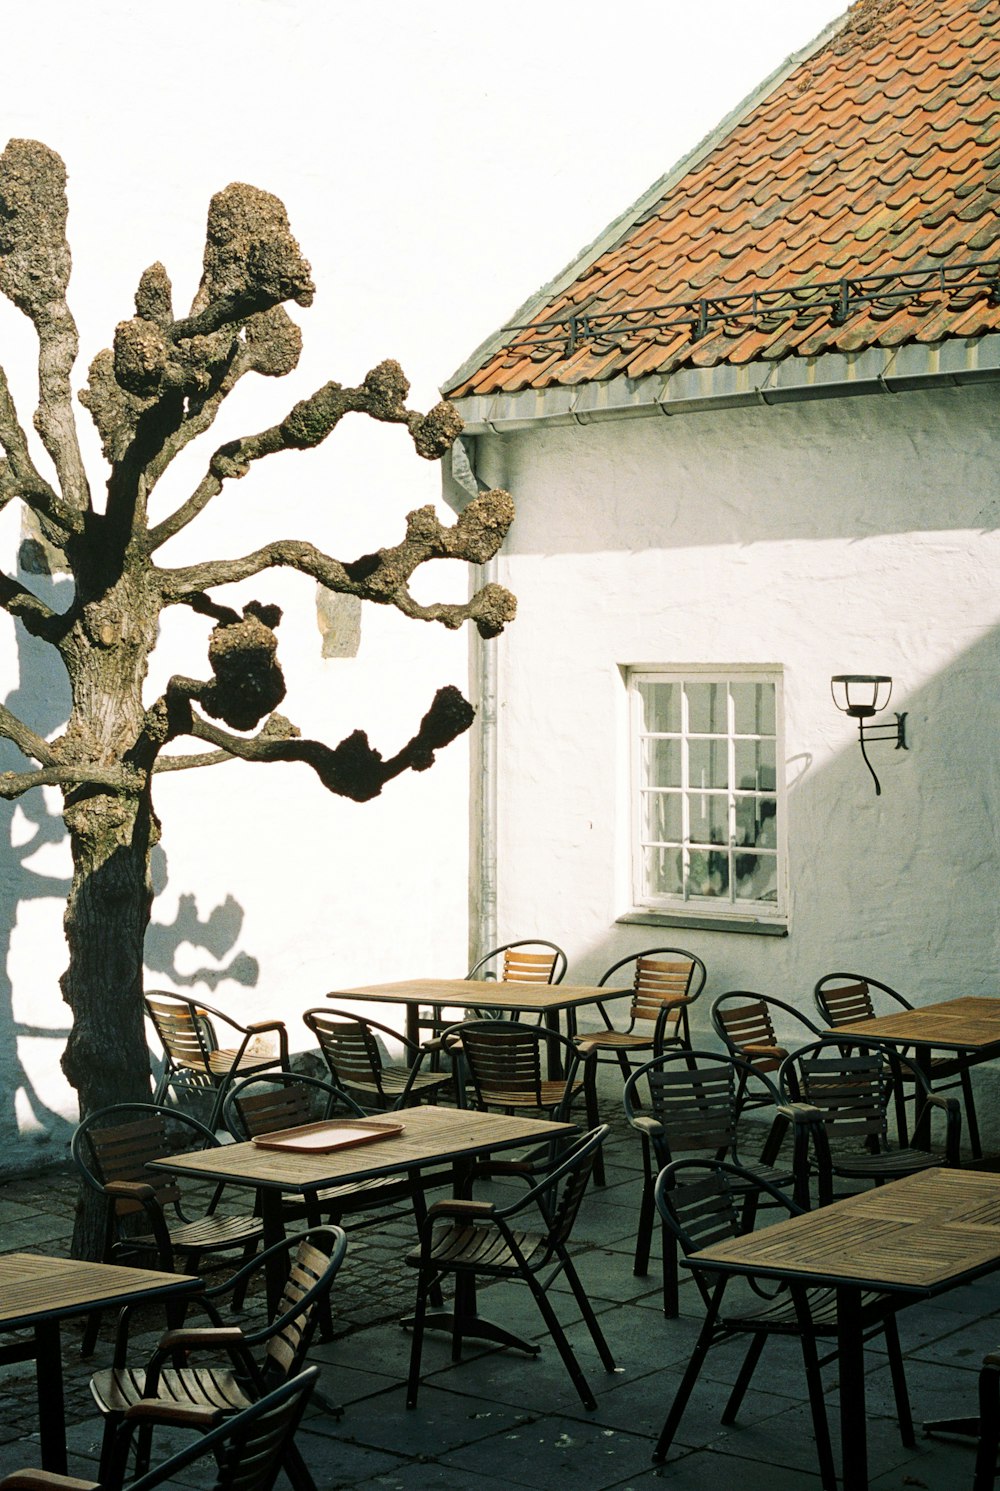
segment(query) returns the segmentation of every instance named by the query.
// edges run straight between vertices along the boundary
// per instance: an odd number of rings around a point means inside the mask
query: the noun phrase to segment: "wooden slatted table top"
[[[56,1319],[86,1312],[92,1307],[123,1303],[145,1296],[199,1289],[203,1281],[192,1276],[85,1261],[14,1252],[0,1255],[0,1328],[6,1331],[33,1324],[43,1319]]]
[[[631,989],[591,986],[534,984],[483,980],[423,978],[331,991],[327,998],[426,1004],[546,1013],[572,1008],[601,1000],[618,998],[631,993]]]
[[[880,1290],[932,1294],[1000,1265],[1000,1175],[942,1168],[929,1170],[704,1249],[689,1258],[692,1264],[745,1274],[803,1280],[812,1284],[852,1284]]]
[[[479,1111],[420,1105],[392,1114],[404,1125],[400,1136],[364,1146],[320,1154],[299,1154],[261,1148],[247,1141],[155,1161],[152,1168],[286,1191],[299,1191],[456,1160],[503,1149],[543,1144],[552,1139],[577,1132],[577,1125]]]
[[[978,1050],[1000,1044],[1000,998],[988,996],[962,996],[957,998],[860,1021],[844,1028],[871,1037],[937,1048],[961,1050]]]

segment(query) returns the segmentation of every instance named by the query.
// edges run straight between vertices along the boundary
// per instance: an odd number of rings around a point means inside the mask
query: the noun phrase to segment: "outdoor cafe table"
[[[480,1009],[503,1013],[536,1013],[541,1015],[549,1032],[559,1034],[559,1015],[565,1012],[569,1036],[576,1033],[576,1010],[582,1006],[628,995],[632,990],[597,986],[533,984],[487,980],[419,978],[397,982],[330,991],[329,998],[402,1003],[406,1005],[406,1037],[414,1045],[419,1045],[419,1009],[420,1005]],[[563,1075],[558,1050],[550,1052],[550,1070],[553,1078]]]
[[[42,1468],[61,1474],[66,1474],[65,1416],[60,1331],[61,1320],[90,1313],[94,1309],[171,1297],[201,1289],[201,1280],[191,1276],[63,1258],[15,1252],[0,1255],[0,1331],[4,1333],[32,1329],[33,1340],[0,1345],[0,1364],[35,1358]]]
[[[944,1168],[928,1170],[690,1254],[685,1263],[708,1273],[741,1275],[836,1289],[837,1301],[842,1469],[844,1491],[866,1491],[868,1483],[861,1294],[868,1289],[900,1295],[911,1301],[930,1298],[1000,1267],[1000,1175]]]
[[[859,1021],[849,1026],[851,1032],[868,1038],[913,1048],[913,1059],[930,1083],[932,1053],[937,1050],[952,1051],[965,1054],[974,1065],[1000,1056],[1000,998],[988,996],[962,996],[956,998]],[[929,1142],[930,1110],[926,1109],[914,1132],[914,1144],[926,1148]]]
[[[532,1119],[480,1111],[421,1105],[371,1120],[402,1124],[402,1131],[392,1138],[324,1153],[299,1153],[262,1147],[252,1141],[228,1144],[157,1160],[150,1167],[255,1188],[258,1192],[265,1247],[284,1237],[282,1195],[289,1192],[300,1195],[328,1187],[403,1172],[417,1172],[433,1164],[453,1165],[456,1193],[460,1193],[473,1160],[496,1151],[541,1145],[577,1132],[576,1124]],[[275,1269],[267,1279],[269,1300],[276,1305],[284,1280]]]

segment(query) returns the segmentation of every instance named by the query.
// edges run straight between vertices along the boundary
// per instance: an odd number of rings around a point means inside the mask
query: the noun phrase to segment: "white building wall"
[[[504,461],[519,513],[502,561],[501,579],[518,595],[518,619],[500,645],[498,899],[500,939],[541,934],[567,949],[570,980],[587,980],[630,951],[665,943],[688,947],[705,960],[710,980],[693,1020],[695,1036],[709,1033],[709,1002],[729,988],[757,989],[811,1010],[812,983],[833,968],[869,972],[921,1001],[961,993],[996,992],[1000,701],[1000,444],[995,386],[547,428],[479,439],[479,460]],[[779,663],[784,666],[790,881],[789,935],[785,938],[628,924],[628,776],[624,664]],[[896,680],[891,708],[908,711],[909,752],[869,747],[884,793],[878,798],[858,750],[855,727],[831,702],[829,679],[836,672],[886,672]]]

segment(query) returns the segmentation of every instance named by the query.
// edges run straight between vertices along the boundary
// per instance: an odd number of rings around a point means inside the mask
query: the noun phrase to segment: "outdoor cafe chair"
[[[407,1256],[407,1263],[419,1269],[406,1406],[417,1406],[424,1330],[442,1322],[427,1314],[427,1300],[432,1286],[452,1274],[455,1278],[455,1315],[447,1317],[452,1336],[453,1360],[460,1360],[464,1323],[471,1327],[466,1333],[538,1355],[540,1347],[520,1340],[502,1327],[462,1315],[462,1301],[477,1278],[521,1282],[528,1287],[586,1409],[596,1409],[595,1398],[551,1303],[553,1282],[561,1273],[569,1285],[606,1371],[615,1371],[615,1362],[568,1251],[573,1226],[595,1161],[608,1132],[606,1124],[585,1135],[548,1167],[548,1172],[514,1203],[502,1206],[488,1200],[443,1200],[433,1203],[421,1230],[420,1247]]]
[[[466,979],[494,980],[505,983],[553,985],[561,983],[567,968],[566,954],[557,944],[542,939],[521,939],[492,949],[482,956],[468,971]],[[436,1062],[440,1051],[440,1038],[452,1023],[444,1015],[445,1005],[436,1003],[421,1008],[418,1013],[418,1029],[430,1031],[430,1042]],[[469,1007],[466,1013],[470,1019],[519,1019],[519,1011],[514,1011],[508,1017],[501,1012]]]
[[[931,1091],[918,1067],[892,1048],[859,1035],[846,1044],[842,1037],[828,1035],[787,1056],[780,1069],[777,1082],[784,1102],[805,1105],[804,1126],[813,1152],[820,1206],[834,1199],[834,1178],[854,1183],[871,1182],[879,1184],[943,1164],[954,1167],[960,1166],[961,1110],[957,1100]],[[942,1113],[945,1125],[944,1153],[940,1156],[902,1142],[893,1146],[887,1129],[892,1090],[902,1081],[904,1072],[916,1091],[916,1121],[927,1107]],[[804,1201],[808,1179],[803,1166],[797,1177],[797,1198]]]
[[[814,988],[814,998],[818,1009],[830,1027],[838,1029],[860,1021],[877,1017],[880,1012],[878,1005],[890,1002],[905,1010],[913,1010],[912,1003],[890,986],[870,976],[836,971],[819,979]],[[968,1056],[953,1052],[946,1055],[932,1057],[930,1065],[930,1086],[940,1092],[960,1087],[972,1157],[977,1160],[983,1157]],[[905,1099],[913,1100],[915,1093],[907,1084],[904,1074],[904,1083],[896,1093],[897,1127],[902,1136],[906,1131]]]
[[[141,1401],[153,1401],[168,1410],[179,1405],[207,1407],[226,1414],[237,1413],[301,1372],[319,1317],[346,1252],[346,1236],[339,1227],[320,1227],[286,1239],[263,1252],[231,1278],[192,1297],[192,1305],[206,1311],[210,1324],[185,1324],[167,1331],[141,1368],[129,1364],[128,1341],[132,1310],[126,1306],[119,1318],[112,1365],[91,1376],[91,1392],[104,1423],[98,1480],[103,1480],[112,1466],[116,1432],[129,1408]],[[286,1255],[289,1273],[274,1317],[259,1328],[249,1330],[224,1318],[217,1302],[229,1294],[242,1294],[273,1258]],[[314,1481],[293,1446],[288,1446],[286,1468],[296,1491],[315,1491]],[[147,1432],[137,1436],[136,1469],[140,1474],[148,1468],[151,1435]]]
[[[633,1067],[628,1056],[640,1053],[660,1054],[667,1045],[690,1047],[689,1008],[703,990],[706,979],[705,964],[696,955],[675,947],[660,947],[629,955],[613,964],[599,979],[599,988],[622,981],[615,977],[620,969],[634,963],[628,1027],[623,1031],[616,1028],[604,1000],[596,1005],[606,1029],[576,1037],[583,1050],[596,1050],[599,1059],[617,1060],[625,1080]]]
[[[227,1419],[216,1408],[181,1404],[170,1406],[144,1399],[126,1409],[106,1471],[99,1482],[89,1478],[69,1477],[37,1468],[18,1470],[0,1479],[0,1491],[154,1491],[158,1488],[192,1484],[187,1468],[201,1460],[214,1462],[198,1482],[207,1491],[271,1491],[294,1450],[294,1436],[320,1371],[313,1366]],[[156,1426],[199,1431],[202,1436],[133,1479],[127,1475],[133,1437],[139,1431],[149,1432]]]
[[[740,1113],[737,1095],[745,1064],[723,1053],[687,1050],[665,1053],[633,1071],[624,1088],[624,1107],[627,1121],[642,1139],[643,1183],[633,1271],[638,1277],[647,1274],[655,1211],[654,1193],[657,1174],[679,1157],[726,1158],[755,1178],[783,1188],[794,1183],[794,1169],[776,1164],[793,1112],[782,1106],[779,1094],[766,1076],[758,1079],[770,1093],[775,1117],[763,1137],[759,1159],[752,1161],[741,1157],[737,1132]],[[674,1319],[678,1313],[678,1255],[675,1234],[663,1221],[661,1227],[664,1316]],[[748,1231],[758,1192],[755,1185],[748,1194]]]
[[[460,1105],[465,1103],[466,1078],[471,1086],[474,1106],[483,1110],[498,1109],[508,1113],[531,1114],[557,1121],[569,1121],[570,1107],[578,1095],[584,1098],[587,1128],[596,1128],[598,1121],[594,1053],[582,1052],[570,1038],[546,1030],[510,1021],[473,1020],[451,1027],[442,1038],[443,1047],[450,1055],[454,1064],[456,1088]],[[551,1052],[553,1042],[564,1055],[565,1077],[553,1078],[545,1077],[545,1059]],[[598,1149],[594,1179],[601,1185],[604,1179],[602,1157]]]
[[[203,1256],[240,1249],[246,1262],[252,1255],[264,1236],[260,1217],[219,1210],[224,1187],[215,1185],[206,1198],[204,1186],[164,1171],[147,1169],[148,1163],[186,1151],[219,1147],[220,1141],[209,1127],[182,1111],[148,1103],[126,1103],[103,1108],[88,1115],[77,1127],[71,1140],[71,1155],[84,1183],[104,1198],[104,1234],[101,1259],[106,1262],[135,1262],[171,1273],[177,1261],[182,1272],[195,1273]],[[90,1314],[81,1350],[84,1357],[92,1353],[100,1323],[100,1312]]]
[[[777,1072],[789,1052],[789,1047],[778,1041],[774,1019],[787,1025],[793,1023],[802,1030],[800,1044],[823,1035],[822,1031],[797,1009],[779,999],[751,991],[738,990],[725,992],[713,1002],[710,1012],[713,1028],[731,1055],[745,1063],[748,1069],[741,1076],[737,1099],[742,1106],[766,1106],[772,1101],[767,1084],[759,1084],[759,1091],[751,1087],[757,1076]]]
[[[213,1130],[218,1127],[226,1089],[234,1079],[251,1071],[277,1067],[287,1071],[289,1066],[287,1030],[283,1022],[274,1019],[245,1026],[218,1010],[190,998],[153,990],[144,996],[145,1011],[156,1032],[163,1051],[163,1068],[154,1093],[154,1103],[163,1103],[171,1090],[183,1094],[211,1092],[213,1099],[207,1123]],[[227,1027],[241,1038],[236,1045],[221,1047],[216,1025]],[[276,1037],[276,1050],[262,1050],[261,1043],[268,1036]]]
[[[695,1280],[706,1307],[706,1317],[655,1447],[653,1459],[663,1462],[679,1428],[687,1403],[712,1347],[733,1337],[749,1337],[749,1345],[722,1414],[723,1425],[734,1424],[768,1339],[777,1335],[799,1339],[823,1491],[838,1491],[820,1369],[837,1358],[837,1300],[834,1288],[791,1286],[770,1297],[748,1300],[745,1294],[736,1309],[724,1309],[724,1296],[732,1277],[723,1272],[708,1280],[694,1267]],[[747,1189],[755,1187],[794,1217],[803,1210],[780,1189],[752,1175],[748,1170],[724,1161],[677,1160],[660,1173],[655,1188],[655,1205],[686,1256],[745,1233]],[[888,1357],[902,1442],[909,1448],[916,1443],[895,1317],[901,1301],[892,1295],[866,1290],[860,1296],[864,1340],[882,1333]],[[821,1358],[818,1342],[830,1341],[830,1350]]]
[[[325,1081],[302,1074],[273,1073],[245,1079],[229,1090],[223,1112],[226,1126],[237,1142],[338,1116],[363,1120],[365,1111],[344,1092]],[[348,1232],[386,1221],[386,1208],[410,1209],[418,1228],[426,1214],[425,1191],[435,1186],[452,1185],[451,1167],[443,1172],[419,1171],[406,1176],[377,1177],[325,1187],[306,1193],[301,1199],[290,1196],[282,1198],[282,1215],[285,1222],[307,1221],[313,1227],[325,1222],[343,1224]]]
[[[421,1070],[427,1051],[416,1047],[385,1024],[336,1009],[316,1008],[304,1012],[303,1020],[315,1037],[336,1086],[361,1102],[367,1110],[393,1111],[418,1102],[425,1097],[434,1098],[451,1084],[451,1074]],[[404,1065],[384,1064],[377,1033],[403,1045],[407,1060]]]

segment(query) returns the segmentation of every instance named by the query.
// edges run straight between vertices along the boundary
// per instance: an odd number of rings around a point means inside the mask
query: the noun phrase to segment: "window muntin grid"
[[[778,778],[781,676],[779,672],[642,672],[630,674],[635,772],[634,899],[637,906],[771,917],[783,915],[783,785]]]

